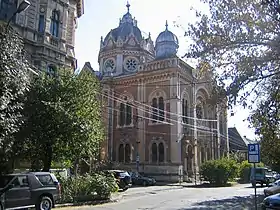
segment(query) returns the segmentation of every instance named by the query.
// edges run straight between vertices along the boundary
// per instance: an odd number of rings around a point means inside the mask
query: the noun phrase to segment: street
[[[232,187],[210,188],[196,188],[188,186],[158,186],[143,188],[132,188],[122,194],[122,199],[118,202],[95,206],[73,207],[73,209],[86,210],[169,210],[208,209],[228,209],[237,210],[254,209],[254,189],[248,184],[240,184]],[[257,188],[257,194],[263,194],[263,188]],[[262,202],[262,197],[260,195],[258,203]]]

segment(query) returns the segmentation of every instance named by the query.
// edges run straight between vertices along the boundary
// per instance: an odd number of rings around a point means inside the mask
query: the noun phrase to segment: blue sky
[[[123,0],[105,0],[99,1],[89,0],[85,0],[85,14],[78,20],[78,27],[76,35],[76,45],[75,49],[79,67],[81,68],[85,62],[89,61],[94,69],[98,70],[98,55],[100,44],[100,40],[101,36],[105,37],[110,30],[117,27],[119,23],[119,19],[125,14],[127,10],[126,5],[127,1]],[[185,29],[188,23],[195,21],[195,13],[189,8],[193,7],[197,8],[202,6],[198,0],[174,0],[170,1],[154,0],[130,0],[129,2],[131,6],[130,9],[132,15],[136,17],[138,25],[144,36],[150,32],[153,40],[155,40],[158,34],[164,30],[166,20],[168,21],[170,30],[177,35],[180,43],[180,47],[178,53],[179,56],[183,55],[187,48],[187,42],[188,38],[184,36],[184,25]],[[254,134],[253,130],[248,128],[248,123],[243,119],[247,118],[249,112],[241,107],[237,107],[233,110],[236,115],[228,118],[229,123],[229,127],[235,126],[237,128],[241,135],[245,135],[250,138],[254,138]],[[174,27],[174,20],[183,25],[183,28]]]

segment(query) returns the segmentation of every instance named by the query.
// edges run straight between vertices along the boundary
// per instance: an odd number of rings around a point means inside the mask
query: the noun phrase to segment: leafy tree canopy
[[[101,119],[100,103],[98,99],[99,83],[93,74],[88,73],[84,73],[78,77],[65,70],[59,70],[57,75],[42,75],[34,80],[34,84],[31,89],[28,95],[28,100],[25,107],[25,115],[27,120],[18,137],[24,137],[24,143],[20,148],[25,148],[23,156],[28,157],[33,164],[32,169],[40,169],[43,165],[43,170],[48,171],[53,161],[62,162],[69,159],[73,162],[78,159],[84,157],[97,157],[99,154],[99,149],[100,143],[103,139],[103,125]]]
[[[279,71],[279,42],[279,23],[275,15],[272,11],[272,7],[262,4],[260,0],[200,0],[209,7],[209,12],[204,14],[200,11],[196,12],[198,20],[195,24],[190,24],[185,35],[191,38],[193,42],[185,56],[189,58],[196,58],[199,63],[209,63],[209,66],[216,71],[220,84],[225,87],[229,96],[229,103],[234,104],[237,102],[241,102],[246,106],[248,102],[246,100],[247,96],[252,93],[259,94],[269,79]]]
[[[1,168],[0,172],[7,172],[12,164],[9,162],[13,154],[12,149],[14,142],[14,134],[18,131],[19,127],[22,122],[22,112],[24,101],[24,96],[29,87],[30,78],[29,73],[31,68],[24,56],[23,43],[19,37],[14,31],[10,29],[6,29],[6,25],[0,23],[0,44],[1,48],[0,53],[0,168]]]

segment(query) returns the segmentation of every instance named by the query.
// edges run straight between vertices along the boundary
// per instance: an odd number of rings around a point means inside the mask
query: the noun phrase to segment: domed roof
[[[156,43],[165,42],[173,42],[178,45],[179,45],[179,42],[177,36],[170,31],[168,29],[168,25],[166,21],[166,30],[160,33],[158,36],[156,40]]]
[[[156,54],[156,58],[163,58],[176,56],[177,51],[179,47],[179,42],[177,36],[170,31],[168,29],[168,25],[166,20],[166,27],[165,31],[161,32],[158,36],[156,40],[155,46]]]
[[[129,10],[130,9],[130,5],[129,3],[125,6],[127,6],[127,13],[124,15],[120,21],[119,27],[116,28],[111,30],[106,36],[104,40],[105,44],[107,42],[110,37],[112,37],[116,42],[120,37],[123,41],[124,40],[131,34],[133,34],[137,40],[137,41],[141,42],[142,38],[142,34],[140,29],[137,26],[137,21],[133,18],[132,17]]]

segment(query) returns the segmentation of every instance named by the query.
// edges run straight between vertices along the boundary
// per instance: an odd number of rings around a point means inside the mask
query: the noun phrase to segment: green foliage
[[[230,180],[236,177],[238,172],[238,166],[235,160],[230,159],[226,158],[225,158],[220,159],[207,161],[202,164],[200,168],[200,173],[203,178],[205,181],[209,181],[211,185],[218,186],[225,186],[229,180]]]
[[[246,106],[247,104],[246,100],[247,96],[255,92],[255,97],[259,96],[258,92],[262,92],[262,86],[266,84],[268,78],[270,78],[278,72],[280,62],[279,57],[279,23],[271,13],[270,7],[261,4],[261,0],[238,0],[234,1],[230,0],[201,0],[208,9],[206,12],[200,11],[196,11],[198,21],[189,25],[186,34],[193,42],[185,57],[198,59],[198,69],[201,63],[208,63],[208,70],[215,71],[221,85],[226,87],[230,104],[235,104],[236,100]]]
[[[271,82],[267,84],[269,86],[265,89],[266,93],[266,100],[258,104],[257,109],[253,113],[250,119],[251,124],[255,127],[256,133],[260,139],[260,145],[262,161],[267,165],[271,167],[273,170],[280,171],[280,149],[279,151],[280,143],[279,131],[280,119],[280,113],[279,111],[280,105],[279,78],[277,77]]]
[[[18,130],[23,121],[22,116],[22,112],[24,100],[24,95],[28,89],[30,80],[29,73],[30,66],[26,60],[24,55],[23,42],[13,30],[6,30],[6,25],[0,24],[0,44],[1,48],[0,53],[0,169],[1,167],[0,173],[10,172],[12,164],[11,162],[17,154],[13,149],[15,143],[14,139],[14,135]]]
[[[33,84],[27,96],[27,101],[25,105],[25,112],[26,122],[19,133],[19,141],[22,142],[21,147],[22,155],[27,158],[32,162],[32,169],[37,170],[43,167],[44,172],[50,169],[52,162],[66,162],[70,160],[72,163],[80,158],[87,157],[97,158],[99,155],[100,142],[103,141],[104,133],[103,124],[101,118],[101,105],[98,99],[99,87],[99,83],[93,74],[84,74],[78,78],[68,71],[59,70],[54,76],[50,75],[42,75],[34,79]]]
[[[89,201],[93,201],[99,199],[107,199],[110,197],[111,193],[116,192],[118,191],[118,187],[113,176],[109,175],[105,176],[104,174],[99,174],[95,174],[82,176],[73,177],[66,179],[60,179],[60,182],[62,186],[62,198],[61,203],[72,203]]]

